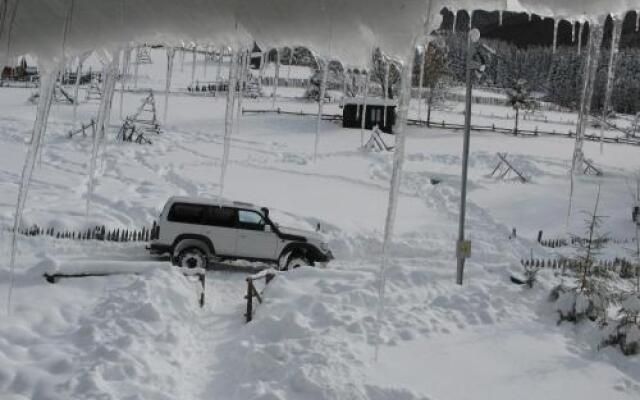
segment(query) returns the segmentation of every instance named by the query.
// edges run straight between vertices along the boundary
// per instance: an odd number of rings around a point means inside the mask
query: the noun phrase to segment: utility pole
[[[480,32],[476,29],[471,29],[468,34],[467,60],[466,63],[466,94],[463,151],[460,207],[458,239],[456,246],[457,268],[456,283],[462,286],[465,261],[470,255],[471,251],[471,242],[465,240],[465,232],[466,200],[468,169],[468,162],[470,139],[471,111],[472,97],[472,82],[473,74],[476,69],[473,59],[476,49],[476,45],[480,38]]]

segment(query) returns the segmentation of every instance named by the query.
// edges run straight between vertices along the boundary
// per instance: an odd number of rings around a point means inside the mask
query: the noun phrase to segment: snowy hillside
[[[601,156],[598,143],[587,143],[584,150],[605,173],[604,177],[579,177],[575,188],[573,212],[566,226],[572,140],[542,136],[529,138],[475,132],[472,136],[468,230],[473,246],[463,287],[454,284],[462,135],[456,131],[413,127],[408,130],[407,153],[393,247],[387,277],[387,293],[379,361],[373,362],[376,335],[377,279],[393,154],[363,152],[361,133],[328,121],[321,123],[318,159],[313,163],[315,118],[291,115],[249,114],[241,117],[239,132],[233,136],[224,196],[271,207],[276,222],[312,230],[318,222],[337,258],[325,269],[302,269],[279,275],[266,290],[253,322],[244,325],[246,283],[244,271],[207,271],[207,300],[203,310],[196,306],[197,285],[160,260],[152,263],[142,243],[111,243],[20,236],[12,314],[0,322],[0,398],[15,399],[291,399],[600,399],[637,399],[640,394],[640,369],[636,357],[625,358],[614,348],[599,349],[593,329],[560,324],[546,297],[557,279],[550,270],[542,272],[533,290],[511,284],[510,274],[522,274],[521,259],[532,257],[549,258],[564,254],[534,242],[539,229],[548,238],[583,232],[583,211],[591,208],[597,185],[602,185],[601,208],[608,217],[603,228],[614,238],[632,238],[636,229],[630,219],[637,168],[635,146],[606,145]],[[152,223],[169,195],[211,196],[217,194],[224,128],[224,99],[183,95],[171,97],[169,122],[149,146],[115,142],[120,95],[116,94],[107,146],[99,160],[93,205],[88,219],[84,213],[91,139],[79,136],[67,138],[73,107],[55,104],[25,210],[24,225],[80,230],[103,224],[111,228],[136,228]],[[22,164],[35,113],[26,89],[0,90],[0,254],[9,254],[11,225]],[[42,273],[86,265],[152,270],[136,275],[63,280],[53,286],[42,279]],[[503,152],[532,182],[525,184],[489,177],[498,162],[496,152]],[[140,86],[162,88],[163,59],[155,55],[153,64],[141,72]],[[318,105],[294,99],[278,99],[277,108],[313,112]],[[0,264],[0,309],[6,309],[9,272],[6,263]],[[451,104],[434,118],[460,123],[459,105]],[[176,65],[175,87],[190,83],[189,57],[182,69]],[[124,115],[132,113],[145,94],[125,93]],[[78,107],[82,122],[96,116],[97,101]],[[246,109],[270,109],[271,99],[244,100]],[[475,108],[495,116],[510,112],[503,106]],[[628,256],[624,245],[608,249],[611,255]],[[325,113],[342,113],[336,102],[325,106]],[[575,115],[549,115],[549,119],[574,121]],[[513,227],[519,237],[509,239]]]

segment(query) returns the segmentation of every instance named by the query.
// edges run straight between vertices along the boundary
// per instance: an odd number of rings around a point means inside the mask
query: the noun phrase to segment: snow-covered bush
[[[612,324],[605,334],[604,345],[619,346],[620,350],[626,355],[640,354],[640,296],[637,292],[626,296],[622,304],[619,312],[620,318],[615,324]]]
[[[560,322],[564,321],[579,322],[588,319],[593,321],[597,320],[599,315],[603,315],[606,308],[607,299],[598,294],[589,296],[586,292],[580,291],[578,287],[567,288],[560,285],[553,289],[551,297],[556,303],[556,310],[559,314]]]

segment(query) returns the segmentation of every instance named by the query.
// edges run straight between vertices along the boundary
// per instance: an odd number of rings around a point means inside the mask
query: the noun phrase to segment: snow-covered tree
[[[518,126],[520,111],[527,111],[535,109],[536,105],[536,101],[531,95],[526,79],[516,79],[513,83],[511,87],[507,89],[507,104],[513,108],[516,112],[515,119],[514,134],[518,134]]]
[[[372,60],[371,77],[371,81],[378,84],[381,88],[382,96],[386,93],[386,98],[394,98],[397,91],[397,87],[400,83],[400,71],[396,63],[384,56],[380,50],[376,49],[373,54]],[[387,69],[388,71],[388,79],[387,76]]]
[[[632,355],[640,353],[640,293],[636,291],[623,297],[619,313],[619,320],[614,324],[609,327],[605,336],[604,345],[617,345],[625,355]]]
[[[310,85],[305,93],[305,97],[319,102],[322,81],[323,77],[324,66],[326,61],[319,59],[314,73],[310,79]],[[343,82],[343,66],[338,62],[332,60],[329,64],[326,88],[325,97],[329,96],[328,90],[331,89],[342,88]]]
[[[425,59],[423,79],[423,86],[426,90],[423,95],[427,108],[427,121],[430,121],[431,110],[433,106],[444,101],[446,91],[449,85],[448,73],[449,63],[446,47],[437,45],[431,41],[424,55]],[[414,66],[414,86],[418,85],[421,66],[417,62]],[[419,56],[417,59],[421,59]]]

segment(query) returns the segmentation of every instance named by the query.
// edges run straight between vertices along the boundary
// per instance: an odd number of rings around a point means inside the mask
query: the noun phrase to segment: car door
[[[237,228],[238,234],[236,246],[236,254],[242,257],[254,259],[265,259],[274,260],[276,257],[276,250],[278,238],[276,234],[266,227],[264,217],[257,212],[250,210],[245,210],[239,209],[238,212]]]
[[[238,232],[236,228],[237,214],[236,210],[229,207],[207,206],[204,217],[205,232],[207,236],[212,242],[215,249],[216,255],[227,256],[234,256],[236,248],[237,234]]]

